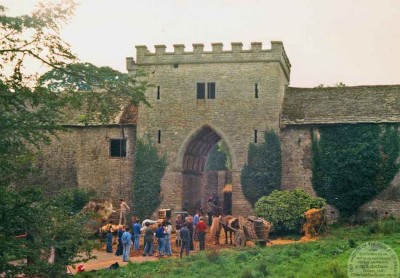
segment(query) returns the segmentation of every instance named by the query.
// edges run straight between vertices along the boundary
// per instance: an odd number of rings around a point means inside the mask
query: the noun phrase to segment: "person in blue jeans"
[[[157,239],[158,247],[158,256],[160,257],[164,255],[165,254],[164,245],[164,229],[162,225],[160,224],[158,224],[158,227],[155,232],[155,235]]]
[[[111,253],[113,252],[112,248],[113,234],[113,229],[114,228],[110,227],[107,233],[107,242],[106,251],[107,253]]]
[[[137,221],[133,224],[133,230],[134,244],[134,250],[139,250],[140,244],[141,226],[139,223],[139,220],[135,220]]]
[[[130,249],[131,239],[131,235],[129,232],[129,227],[127,227],[121,238],[121,239],[123,246],[123,258],[122,256],[123,262],[127,262],[129,261]]]
[[[171,245],[170,240],[172,231],[172,227],[171,223],[167,220],[165,220],[163,224],[164,232],[164,250],[166,255],[171,256],[172,254]]]
[[[149,227],[151,223],[147,222],[145,224],[146,227],[144,233],[144,249],[143,256],[150,255],[148,256],[152,256],[153,254],[153,250],[154,246],[153,241],[154,237],[153,230]]]
[[[180,230],[180,235],[182,242],[181,248],[180,251],[180,258],[182,258],[183,249],[184,250],[186,251],[186,255],[189,255],[190,249],[190,232],[188,228],[187,227],[187,222],[183,223],[182,227]]]

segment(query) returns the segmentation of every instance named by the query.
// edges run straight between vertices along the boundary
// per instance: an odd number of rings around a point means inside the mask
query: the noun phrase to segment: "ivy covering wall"
[[[398,171],[399,167],[397,160],[399,156],[399,138],[397,127],[392,125],[362,124],[350,125],[345,125],[325,127],[319,127],[320,139],[313,135],[312,149],[313,157],[312,165],[313,177],[313,186],[318,195],[326,199],[328,203],[334,205],[340,212],[341,216],[345,219],[354,214],[360,206],[370,200],[387,187]]]
[[[161,192],[161,179],[165,172],[167,164],[167,159],[166,155],[160,156],[159,155],[155,146],[151,143],[149,143],[142,139],[138,139],[136,144],[135,171],[133,190],[133,205],[136,212],[139,217],[144,219],[144,217],[150,217],[155,210],[161,203],[160,190]]]
[[[266,131],[264,134],[264,142],[255,144],[250,144],[248,154],[248,159],[246,164],[245,164],[241,173],[241,181],[243,193],[247,199],[253,206],[260,197],[269,195],[273,190],[280,189],[281,185],[282,160],[281,157],[281,147],[278,135],[273,131]]]

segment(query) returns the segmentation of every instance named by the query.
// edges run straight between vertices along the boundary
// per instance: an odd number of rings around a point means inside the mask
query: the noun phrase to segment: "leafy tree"
[[[267,131],[264,135],[264,143],[250,144],[248,155],[248,161],[244,166],[241,175],[241,179],[242,189],[245,196],[253,206],[260,197],[268,195],[274,190],[280,188],[281,184],[281,149],[279,137],[277,135],[274,131]]]
[[[135,160],[135,172],[133,188],[133,203],[135,206],[135,210],[140,217],[150,217],[156,208],[160,205],[162,200],[160,196],[161,188],[161,178],[163,177],[167,164],[167,159],[166,155],[160,156],[158,155],[156,147],[152,144],[147,142],[143,139],[138,139],[136,143]]]
[[[206,166],[206,170],[222,171],[231,169],[231,161],[229,152],[227,148],[223,142],[219,141],[212,149],[207,160]]]
[[[122,107],[132,104],[147,103],[144,96],[146,84],[138,81],[137,76],[129,76],[107,68],[100,68],[80,62],[60,36],[60,29],[73,14],[76,3],[72,0],[63,0],[58,3],[39,3],[36,9],[29,15],[9,16],[5,7],[0,4],[0,200],[0,274],[11,277],[22,274],[33,277],[62,277],[65,273],[65,265],[81,260],[76,254],[86,251],[90,258],[92,242],[88,241],[89,231],[86,231],[83,224],[88,220],[86,215],[76,213],[85,199],[81,194],[60,197],[56,194],[50,198],[43,193],[42,187],[39,183],[33,187],[16,187],[32,169],[37,149],[44,143],[50,143],[50,136],[64,129],[62,125],[64,118],[73,109],[80,111],[83,122],[108,122]],[[52,246],[57,254],[55,264],[50,265],[44,255]],[[29,264],[14,266],[7,261],[28,257]],[[37,72],[32,72],[32,67],[36,69],[42,67],[51,70],[40,78]],[[26,239],[16,239],[19,234],[27,234]]]
[[[320,208],[325,207],[326,204],[324,199],[318,197],[314,198],[304,191],[300,189],[296,189],[292,191],[284,190],[283,191],[275,190],[268,196],[261,197],[255,204],[255,211],[256,215],[269,221],[273,224],[272,232],[280,234],[300,233],[304,220],[304,213],[311,208]]]
[[[319,195],[326,199],[328,203],[334,205],[340,212],[344,220],[357,212],[357,209],[366,202],[370,200],[389,185],[399,168],[397,161],[399,154],[399,139],[397,127],[389,125],[363,124],[345,125],[330,127],[319,127],[320,136],[319,140],[313,139],[312,151],[313,153],[313,187]]]

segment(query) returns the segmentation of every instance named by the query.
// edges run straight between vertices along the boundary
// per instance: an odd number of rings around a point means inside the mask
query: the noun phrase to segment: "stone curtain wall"
[[[291,190],[297,188],[301,188],[313,196],[316,196],[312,186],[312,173],[311,164],[312,160],[311,141],[310,127],[299,127],[283,128],[280,135],[282,151],[282,189]]]
[[[324,124],[349,123],[369,123],[392,122],[396,123],[400,122],[400,85],[382,85],[380,86],[365,86],[343,87],[313,88],[296,88],[290,87],[286,89],[284,102],[282,110],[282,125]]]
[[[60,186],[66,188],[79,186],[79,187],[96,190],[100,198],[109,199],[117,206],[119,203],[119,198],[124,198],[130,203],[132,199],[132,182],[134,162],[135,134],[135,126],[125,126],[125,136],[127,140],[127,157],[123,158],[111,158],[109,155],[109,149],[110,139],[117,139],[121,137],[121,128],[118,126],[76,127],[69,127],[69,131],[58,134],[59,140],[54,139],[52,144],[43,148],[40,166],[44,169],[44,174],[40,179],[45,179],[47,184]]]

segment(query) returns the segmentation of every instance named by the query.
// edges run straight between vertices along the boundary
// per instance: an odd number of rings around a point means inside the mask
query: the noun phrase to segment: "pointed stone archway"
[[[183,144],[178,158],[178,162],[181,166],[182,180],[182,207],[188,208],[189,212],[193,212],[201,206],[205,206],[207,199],[211,196],[223,200],[223,189],[224,185],[232,181],[232,176],[231,171],[206,171],[206,165],[209,154],[218,142],[222,140],[229,150],[233,167],[236,167],[236,163],[235,154],[228,140],[221,130],[209,125],[204,125],[192,133]]]

